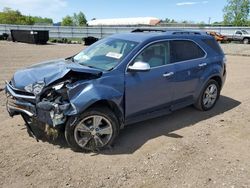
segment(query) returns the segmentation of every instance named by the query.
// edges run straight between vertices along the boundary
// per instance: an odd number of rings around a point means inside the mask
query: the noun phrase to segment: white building
[[[158,24],[161,20],[157,18],[153,17],[139,17],[137,18],[126,18],[108,19],[99,19],[88,21],[88,25],[91,26],[115,26],[119,25],[120,26],[137,25],[151,25],[153,26]]]

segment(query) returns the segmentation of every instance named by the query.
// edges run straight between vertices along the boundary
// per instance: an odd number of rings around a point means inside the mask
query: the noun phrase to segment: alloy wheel
[[[113,131],[111,123],[108,119],[102,116],[98,115],[91,115],[93,116],[88,116],[83,119],[83,120],[79,122],[75,128],[74,133],[74,137],[76,142],[80,147],[88,150],[92,150],[92,148],[99,148],[103,147],[108,144],[112,137],[113,133]]]
[[[215,103],[217,99],[218,93],[218,89],[216,85],[214,84],[210,84],[205,91],[203,97],[203,105],[207,108],[208,108],[212,107]]]

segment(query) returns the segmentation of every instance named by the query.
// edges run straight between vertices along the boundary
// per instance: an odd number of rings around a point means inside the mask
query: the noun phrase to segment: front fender
[[[74,115],[82,113],[85,110],[97,101],[104,100],[110,101],[116,104],[117,106],[121,111],[122,113],[122,107],[121,109],[123,98],[123,92],[116,89],[112,87],[105,85],[94,83],[84,83],[76,86],[72,88],[67,88],[69,89],[68,94],[70,102],[72,107],[71,108],[68,112],[67,115]]]

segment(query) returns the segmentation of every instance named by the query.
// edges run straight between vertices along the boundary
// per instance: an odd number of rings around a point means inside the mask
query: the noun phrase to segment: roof
[[[113,38],[117,38],[125,40],[136,41],[134,42],[139,42],[139,43],[149,39],[153,37],[155,37],[159,36],[159,33],[146,33],[148,34],[144,33],[126,33],[122,34],[116,34],[109,37]]]
[[[88,21],[88,25],[91,26],[98,26],[103,25],[101,26],[114,25],[121,25],[119,26],[126,25],[157,25],[161,20],[157,18],[153,17],[139,17],[135,18],[125,18],[107,19],[99,19]]]
[[[136,32],[120,34],[116,34],[109,37],[114,38],[118,38],[120,39],[134,41],[140,43],[144,41],[151,40],[155,40],[179,38],[188,38],[190,39],[196,37],[209,38],[213,38],[213,37],[204,32],[193,31],[173,30],[165,30],[167,31],[155,32]]]

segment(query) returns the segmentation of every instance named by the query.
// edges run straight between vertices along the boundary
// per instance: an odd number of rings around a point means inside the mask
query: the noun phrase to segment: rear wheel
[[[117,136],[119,132],[119,124],[117,118],[109,108],[101,107],[97,107],[95,108],[91,108],[83,113],[84,114],[74,117],[70,117],[66,125],[65,132],[65,136],[68,143],[72,148],[73,150],[78,151],[93,151],[103,149],[112,144]]]
[[[220,95],[220,88],[218,82],[217,82],[214,80],[209,80],[207,84],[206,84],[199,97],[196,103],[195,102],[195,107],[200,110],[205,111],[207,111],[213,108],[215,105]]]

